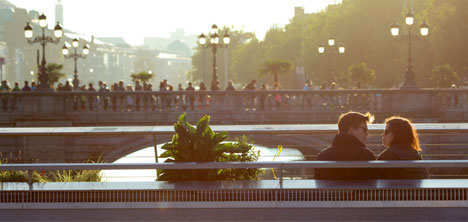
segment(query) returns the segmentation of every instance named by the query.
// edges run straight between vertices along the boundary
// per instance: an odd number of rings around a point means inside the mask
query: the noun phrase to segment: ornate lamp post
[[[331,84],[334,80],[335,79],[334,74],[333,59],[334,53],[335,39],[332,37],[331,36],[328,40],[328,45],[330,49],[328,51],[329,67],[329,81]],[[338,47],[338,52],[339,54],[343,54],[345,52],[345,48],[344,43],[340,43]],[[320,44],[318,47],[318,51],[320,54],[324,54],[326,50],[324,44]]]
[[[424,20],[420,27],[420,34],[422,38],[416,35],[412,35],[411,28],[414,22],[414,17],[410,9],[405,17],[405,22],[408,28],[408,35],[399,35],[399,26],[396,22],[391,25],[391,33],[396,39],[405,40],[407,37],[408,45],[408,60],[407,69],[405,73],[405,79],[401,87],[405,89],[418,88],[417,84],[415,80],[415,75],[412,69],[412,55],[411,51],[412,47],[412,39],[418,40],[422,40],[426,36],[428,35],[429,31],[429,27]]]
[[[82,58],[82,59],[86,58],[89,53],[89,48],[87,44],[84,44],[82,51],[83,54],[79,54],[77,51],[77,49],[79,45],[79,40],[75,38],[72,41],[72,45],[74,49],[74,53],[70,54],[69,55],[69,51],[67,45],[65,44],[62,49],[62,54],[63,54],[65,58],[73,58],[74,60],[74,75],[73,84],[74,90],[77,90],[79,87],[79,82],[80,82],[78,78],[77,63],[78,58]]]
[[[51,43],[58,44],[63,34],[62,28],[58,21],[54,29],[54,34],[55,38],[45,35],[45,29],[48,27],[45,14],[41,14],[39,17],[39,25],[42,30],[42,35],[38,36],[33,39],[33,28],[28,21],[27,24],[24,28],[24,34],[29,44],[40,43],[42,47],[42,59],[41,64],[39,68],[39,75],[38,79],[39,79],[38,89],[43,90],[50,90],[49,81],[45,68],[46,64],[45,51],[45,47],[49,42]]]
[[[207,48],[210,47],[212,48],[213,56],[213,74],[211,84],[211,90],[216,91],[214,90],[219,90],[219,87],[217,83],[218,81],[217,71],[216,58],[217,48],[220,47],[227,47],[230,42],[230,35],[226,32],[223,37],[223,42],[222,44],[219,40],[218,27],[215,25],[213,25],[208,45],[207,43],[206,36],[202,33],[199,37],[199,44],[203,47]]]

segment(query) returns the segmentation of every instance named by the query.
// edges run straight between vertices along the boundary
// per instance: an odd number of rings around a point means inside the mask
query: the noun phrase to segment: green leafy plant
[[[254,150],[252,146],[248,144],[247,138],[245,136],[234,143],[228,142],[222,143],[228,136],[227,132],[214,133],[209,126],[210,117],[206,115],[201,118],[195,127],[186,121],[186,114],[184,113],[179,118],[178,122],[174,124],[175,133],[171,142],[164,144],[161,149],[167,150],[162,153],[160,157],[168,159],[164,162],[222,162],[241,161],[246,162],[258,160],[259,152]],[[158,170],[158,180],[163,181],[185,181],[208,180],[230,180],[255,179],[261,171],[257,169],[221,169],[193,170],[186,169],[182,170]]]
[[[218,162],[248,162],[257,161],[260,155],[260,151],[255,149],[251,144],[254,142],[248,140],[248,138],[244,135],[240,138],[236,138],[236,143],[233,143],[233,149],[230,150],[222,154]],[[258,179],[258,175],[264,171],[257,169],[220,169],[218,171],[217,180],[254,180]]]

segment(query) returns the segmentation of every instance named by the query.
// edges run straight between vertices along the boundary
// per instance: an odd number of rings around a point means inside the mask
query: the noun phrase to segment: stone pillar
[[[387,111],[391,115],[400,115],[404,117],[409,117],[414,121],[420,121],[426,118],[430,118],[435,113],[440,111],[440,107],[435,107],[434,99],[432,94],[423,90],[399,90],[398,92],[387,94],[383,102],[384,107],[383,112]]]

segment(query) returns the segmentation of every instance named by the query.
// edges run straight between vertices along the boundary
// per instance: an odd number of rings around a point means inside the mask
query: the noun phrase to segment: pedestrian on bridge
[[[247,112],[249,109],[250,106],[252,109],[252,111],[254,111],[256,110],[255,105],[255,96],[252,92],[251,95],[248,95],[246,104],[247,106]],[[246,85],[243,89],[243,90],[248,91],[255,91],[256,89],[256,80],[251,80],[251,82]]]
[[[195,99],[194,95],[189,95],[185,97],[186,101],[185,103],[187,104],[190,103],[191,109],[192,110],[194,110],[194,103]],[[194,92],[195,90],[192,84],[192,82],[188,82],[188,86],[185,90],[185,91],[189,91]]]

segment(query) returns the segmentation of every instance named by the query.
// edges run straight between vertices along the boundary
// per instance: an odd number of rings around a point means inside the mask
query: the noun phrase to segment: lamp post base
[[[73,90],[76,91],[80,90],[79,89],[79,84],[80,82],[76,75],[75,76],[72,82],[73,86]]]
[[[415,80],[415,75],[413,71],[412,72],[411,64],[408,65],[408,69],[405,73],[405,80],[400,87],[400,89],[419,89]]]

